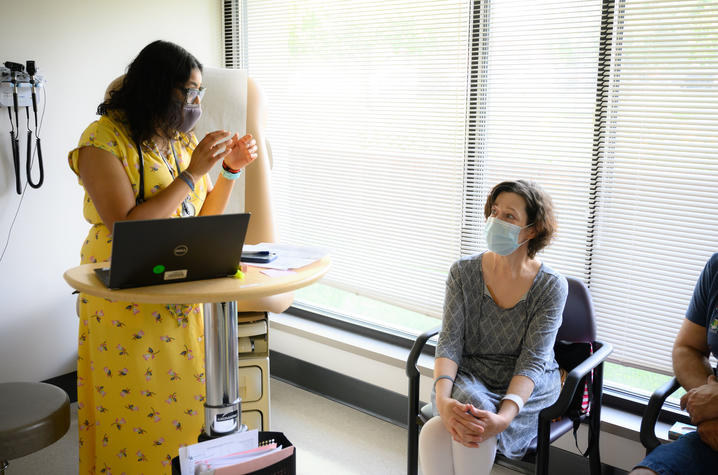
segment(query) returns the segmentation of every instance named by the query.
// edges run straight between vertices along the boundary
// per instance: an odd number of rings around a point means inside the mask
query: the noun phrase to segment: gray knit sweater
[[[484,283],[481,262],[483,253],[461,259],[452,265],[447,282],[442,329],[435,356],[448,358],[457,363],[459,367],[451,396],[463,403],[468,402],[479,408],[496,412],[513,376],[522,375],[531,379],[535,385],[532,395],[507,429],[498,436],[497,449],[509,458],[522,458],[532,439],[536,436],[538,413],[556,400],[560,391],[560,377],[553,349],[568,291],[566,279],[542,263],[529,291],[513,308],[503,309],[497,306]]]

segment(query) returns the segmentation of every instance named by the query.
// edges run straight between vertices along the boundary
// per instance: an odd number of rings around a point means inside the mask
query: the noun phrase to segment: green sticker
[[[159,264],[161,265],[157,265],[153,268],[153,272],[156,274],[160,274],[164,272],[166,268],[164,267],[166,266]]]

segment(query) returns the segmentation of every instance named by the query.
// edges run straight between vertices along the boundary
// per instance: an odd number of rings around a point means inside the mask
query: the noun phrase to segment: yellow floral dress
[[[79,309],[80,318],[78,348],[78,409],[80,474],[171,474],[170,460],[178,454],[178,447],[196,442],[204,421],[203,403],[205,398],[203,325],[201,305],[161,305],[114,301],[81,293]],[[103,116],[84,131],[77,148],[69,153],[70,168],[78,174],[78,149],[87,146],[96,147],[111,153],[122,163],[137,197],[139,182],[139,155],[126,125],[118,115]],[[81,250],[81,263],[105,262],[110,260],[112,240],[111,232],[102,222],[89,196],[85,192],[83,216],[92,224]],[[145,200],[169,185],[178,174],[172,153],[166,163],[153,147],[143,145]],[[198,140],[193,134],[181,136],[173,145],[182,170],[186,169]],[[198,213],[211,185],[206,175],[196,185],[191,197],[192,204]],[[181,210],[179,206],[173,217],[179,217]],[[161,239],[161,236],[147,236],[147,239]]]

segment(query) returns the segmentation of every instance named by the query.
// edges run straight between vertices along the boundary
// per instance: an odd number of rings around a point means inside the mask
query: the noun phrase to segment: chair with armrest
[[[681,385],[675,376],[654,391],[650,398],[643,415],[640,430],[640,442],[646,449],[646,456],[662,443],[657,436],[655,430],[656,424],[662,408],[667,398],[681,388]],[[714,374],[718,374],[718,368],[713,369]]]
[[[591,342],[593,347],[593,353],[582,361],[568,373],[557,401],[540,412],[537,434],[531,443],[527,453],[521,461],[509,461],[501,454],[497,452],[496,463],[509,466],[513,469],[519,469],[527,473],[548,474],[550,444],[573,428],[575,422],[566,416],[569,408],[574,400],[583,396],[584,378],[592,372],[590,413],[579,417],[580,422],[587,421],[591,432],[594,436],[589,441],[588,453],[590,465],[590,474],[595,475],[601,473],[599,443],[603,374],[603,363],[613,350],[612,345],[596,340],[596,335],[593,307],[589,291],[580,280],[568,276],[569,291],[563,314],[563,320],[557,335],[555,349],[559,366],[563,367],[559,347],[579,343]],[[408,400],[408,455],[407,474],[414,475],[418,474],[418,438],[420,429],[433,415],[433,408],[431,404],[427,404],[420,408],[419,397],[419,382],[420,374],[416,363],[428,339],[440,332],[440,326],[421,334],[414,343],[406,364],[406,372],[409,379]]]
[[[662,406],[667,398],[681,387],[677,379],[673,377],[656,390],[651,396],[642,418],[640,432],[640,442],[646,449],[646,455],[662,444],[656,435],[655,428]]]

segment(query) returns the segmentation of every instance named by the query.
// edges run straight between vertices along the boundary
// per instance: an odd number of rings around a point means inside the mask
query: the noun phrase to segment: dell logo
[[[187,254],[188,252],[188,247],[185,245],[179,245],[173,249],[175,250],[173,251],[175,256],[183,256]]]

